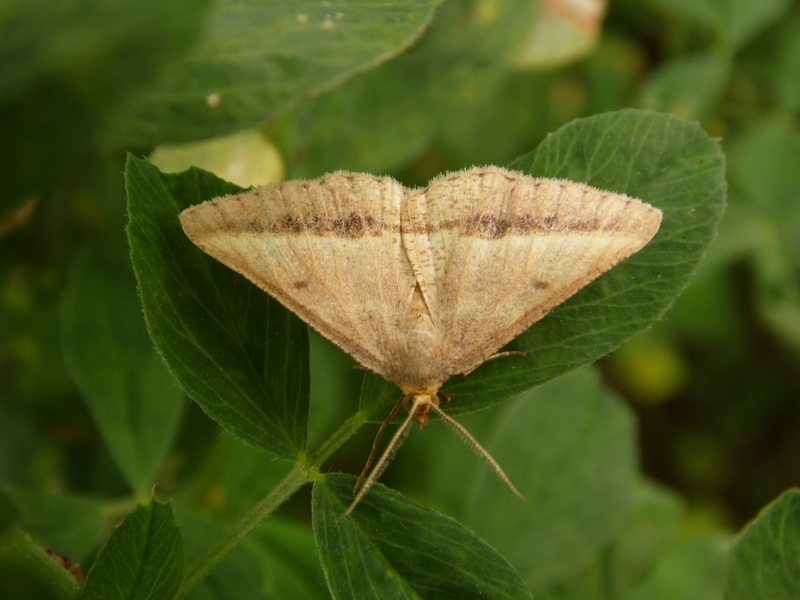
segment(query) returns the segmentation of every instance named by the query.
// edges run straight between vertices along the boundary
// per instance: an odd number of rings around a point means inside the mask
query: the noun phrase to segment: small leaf
[[[222,0],[214,3],[198,42],[184,58],[168,66],[154,84],[119,109],[106,140],[118,147],[145,146],[158,143],[187,141],[214,136],[259,124],[290,104],[334,85],[355,73],[387,59],[403,50],[417,38],[430,21],[440,0],[405,0],[395,3],[263,2],[256,0]]]
[[[726,186],[724,156],[719,147],[696,123],[687,123],[672,116],[648,111],[625,110],[574,121],[547,137],[535,151],[518,159],[510,166],[531,175],[569,179],[639,198],[665,212],[659,232],[646,247],[565,301],[510,344],[507,349],[526,352],[525,357],[514,356],[488,361],[465,379],[453,378],[444,387],[444,392],[454,400],[446,406],[451,415],[480,409],[507,399],[527,389],[600,358],[660,317],[683,291],[713,237],[725,207]]]
[[[73,563],[69,563],[44,548],[26,532],[17,525],[13,525],[0,536],[0,598],[12,600],[21,599],[51,600],[71,599],[77,597],[81,585],[76,578],[78,569]]]
[[[32,534],[39,543],[49,547],[77,563],[84,561],[90,552],[94,552],[107,531],[107,512],[105,506],[96,500],[65,493],[52,494],[14,489],[6,486],[2,489],[15,501],[20,513],[19,522],[24,529]]]
[[[786,20],[776,34],[778,48],[776,57],[770,57],[776,66],[773,76],[773,82],[783,107],[791,111],[800,110],[800,78],[796,77],[800,69],[800,16],[796,11]]]
[[[153,347],[146,330],[135,288],[135,280],[129,264],[114,258],[107,248],[99,247],[78,254],[72,262],[62,302],[62,336],[67,360],[70,370],[117,465],[134,491],[147,491],[159,473],[179,425],[184,403],[182,392]]]
[[[786,249],[796,263],[800,263],[800,203],[796,202],[800,194],[800,172],[796,169],[800,156],[800,131],[791,120],[779,118],[754,121],[747,130],[743,132],[729,150],[731,173],[731,184],[754,201],[758,207],[764,210],[771,221],[770,225],[776,230],[770,237],[778,238],[780,246]]]
[[[694,25],[699,24],[717,33],[735,47],[740,47],[768,26],[776,21],[789,10],[792,4],[790,0],[762,0],[758,2],[747,0],[649,0],[652,4],[660,7],[666,12]]]
[[[620,532],[631,509],[637,472],[635,425],[629,410],[603,386],[597,374],[589,369],[583,369],[553,381],[506,407],[496,426],[486,447],[526,498],[522,500],[513,495],[485,465],[479,464],[475,476],[464,488],[468,499],[465,523],[501,552],[519,571],[532,591],[542,590],[586,567],[602,547],[610,543]]]
[[[342,515],[352,500],[353,477],[332,473],[314,484],[312,505],[314,533],[328,585],[334,598],[450,598],[457,599],[480,598],[531,598],[524,583],[508,562],[481,539],[455,521],[436,512],[422,507],[377,483],[348,518]]]
[[[670,600],[677,599],[722,600],[725,577],[725,563],[728,540],[721,536],[703,536],[686,541],[666,553],[656,565],[643,584],[630,596],[632,600]],[[754,599],[762,596],[753,596]]]
[[[195,169],[176,175],[164,175],[146,161],[130,157],[126,171],[129,219],[128,236],[146,322],[152,339],[172,373],[186,392],[212,418],[241,440],[287,459],[294,459],[305,447],[309,389],[308,344],[307,329],[302,322],[242,277],[203,253],[183,234],[177,214],[186,207],[240,189],[209,174]]]
[[[710,54],[682,58],[663,64],[651,74],[642,86],[639,103],[642,107],[672,113],[684,119],[703,119],[711,116],[724,91],[732,65],[728,57]]]
[[[87,577],[85,586],[80,596],[81,600],[122,599],[146,598],[156,600],[173,598],[177,592],[181,583],[183,567],[183,544],[180,531],[170,505],[152,501],[147,505],[138,507],[128,514],[112,533],[101,550]]]
[[[765,508],[760,515],[743,530],[730,553],[725,600],[748,600],[753,599],[788,600],[800,597],[800,489],[791,489]]]

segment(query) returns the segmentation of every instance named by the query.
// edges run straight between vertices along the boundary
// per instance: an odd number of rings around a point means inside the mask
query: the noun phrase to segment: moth
[[[482,167],[440,175],[422,189],[408,189],[392,178],[338,171],[310,181],[288,181],[217,198],[189,208],[179,215],[184,232],[199,248],[257,285],[368,369],[400,387],[402,396],[380,429],[346,515],[352,511],[387,466],[414,423],[424,428],[432,411],[449,425],[488,463],[515,494],[522,496],[489,453],[440,407],[449,400],[439,389],[450,377],[467,374],[495,355],[502,347],[580,289],[645,246],[659,230],[662,212],[639,200],[572,181],[532,177],[497,167]],[[369,475],[368,471],[386,427],[403,407],[409,413]]]

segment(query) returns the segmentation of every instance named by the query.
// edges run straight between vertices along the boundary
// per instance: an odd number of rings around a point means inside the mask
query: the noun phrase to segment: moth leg
[[[355,494],[360,486],[362,481],[371,467],[373,461],[385,430],[388,425],[395,417],[402,406],[404,398],[402,396],[381,426],[374,440],[371,452],[365,465],[354,487],[353,492]]]
[[[408,415],[401,426],[395,433],[384,452],[376,464],[374,469],[366,478],[363,485],[358,491],[349,507],[345,511],[344,516],[349,515],[354,509],[389,465],[410,431],[418,410],[422,404],[429,403],[429,399],[424,396],[415,398]]]
[[[496,353],[488,357],[484,363],[488,360],[492,360],[497,358],[511,356],[526,356],[526,353],[522,351],[508,351]],[[458,377],[465,377],[476,369],[483,364],[482,362],[474,367],[470,370],[460,374],[457,374]]]

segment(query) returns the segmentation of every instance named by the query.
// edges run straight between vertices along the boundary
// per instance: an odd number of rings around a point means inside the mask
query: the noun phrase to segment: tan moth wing
[[[414,330],[415,305],[420,305],[421,296],[415,292],[415,279],[401,241],[400,214],[407,190],[391,178],[381,178],[363,174],[334,173],[313,181],[293,181],[261,187],[242,194],[225,196],[185,210],[180,217],[183,228],[189,238],[205,252],[252,281],[352,356],[362,365],[396,382],[396,369],[404,362],[408,349],[408,333]]]
[[[498,168],[483,168],[448,174],[432,181],[427,189],[412,193],[403,213],[403,240],[420,287],[442,340],[430,370],[437,371],[443,381],[453,375],[471,371],[524,330],[604,272],[638,251],[654,236],[661,222],[661,212],[638,200],[569,181],[536,179]]]
[[[410,392],[435,392],[450,376],[472,370],[521,332],[588,283],[644,246],[658,230],[661,212],[637,200],[568,181],[536,179],[492,166],[448,174],[436,179],[425,189],[408,190],[393,179],[339,172],[311,181],[291,181],[213,200],[185,211],[180,215],[185,232],[200,248],[258,285],[365,366]]]

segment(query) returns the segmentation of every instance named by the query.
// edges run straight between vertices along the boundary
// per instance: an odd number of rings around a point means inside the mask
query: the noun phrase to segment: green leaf
[[[765,210],[779,234],[781,244],[789,251],[796,262],[800,263],[800,173],[796,167],[800,159],[800,131],[792,120],[782,118],[756,120],[736,141],[729,150],[731,170],[731,183]]]
[[[259,562],[259,556],[249,539],[231,550],[228,556],[213,568],[208,575],[191,588],[186,596],[187,600],[263,600],[263,595],[264,578],[262,566]],[[225,533],[225,527],[208,519],[191,508],[177,503],[175,510],[184,538],[186,563],[191,564],[200,558],[205,551]]]
[[[631,596],[632,600],[672,600],[677,598],[688,600],[722,600],[725,577],[726,555],[729,540],[720,536],[704,536],[687,541],[672,549],[660,560],[646,580]]]
[[[140,505],[126,516],[109,537],[88,574],[85,585],[80,596],[81,600],[116,598],[121,599],[146,598],[156,600],[173,598],[179,589],[182,576],[184,553],[181,534],[170,505],[152,501],[147,505]]]
[[[456,109],[486,96],[501,83],[513,60],[516,51],[530,29],[537,3],[526,0],[496,0],[489,2],[455,0],[444,3],[436,20],[417,45],[398,58],[349,81],[340,88],[302,105],[277,122],[278,137],[285,155],[294,159],[287,165],[291,178],[313,176],[344,167],[354,171],[385,172],[404,166],[424,149],[438,130],[452,120],[457,124]]]
[[[712,239],[725,207],[726,184],[724,156],[719,147],[696,123],[687,123],[669,115],[649,111],[625,110],[573,121],[545,139],[535,151],[512,162],[511,167],[534,176],[565,178],[639,198],[664,211],[664,218],[657,236],[644,248],[563,303],[507,346],[507,350],[524,351],[525,357],[513,356],[489,361],[467,377],[451,379],[442,389],[454,400],[446,406],[450,415],[465,413],[496,404],[538,384],[600,358],[663,315],[687,284]]]
[[[23,2],[3,2],[0,11],[0,111],[3,133],[0,143],[0,163],[3,167],[3,190],[0,201],[43,189],[63,176],[83,159],[93,142],[93,137],[120,100],[152,78],[165,61],[175,56],[193,41],[210,1],[184,0],[165,2],[158,0],[119,0],[112,2],[93,2],[85,0],[31,0]]]
[[[186,392],[211,417],[239,439],[286,459],[295,459],[305,448],[309,387],[308,346],[307,329],[303,323],[249,282],[202,252],[183,234],[178,217],[179,212],[189,206],[240,189],[198,169],[175,175],[164,175],[146,161],[130,157],[126,169],[131,257],[150,336],[172,373]]]
[[[531,598],[524,583],[508,562],[483,541],[454,520],[422,507],[377,483],[348,518],[342,515],[352,500],[353,477],[331,474],[315,483],[312,502],[314,533],[328,585],[334,598],[492,598]]]
[[[12,529],[20,519],[20,512],[16,504],[6,489],[0,487],[0,538]]]
[[[797,277],[797,268],[800,263],[800,179],[796,167],[800,158],[800,132],[792,121],[785,118],[778,117],[754,121],[729,148],[731,186],[753,203],[742,205],[738,212],[747,211],[742,218],[746,224],[746,237],[740,234],[736,238],[738,242],[749,241],[748,255],[753,263],[756,306],[764,323],[770,327],[772,332],[800,356],[800,281]]]
[[[640,481],[637,486],[635,504],[621,531],[612,544],[601,549],[596,555],[592,563],[578,575],[564,580],[548,590],[544,597],[548,600],[607,600],[611,598],[629,598],[633,592],[651,572],[655,564],[673,544],[685,510],[675,495],[650,483]],[[676,599],[685,597],[677,594]]]
[[[795,599],[800,596],[800,490],[792,488],[763,510],[761,514],[742,531],[730,553],[725,596],[726,600],[745,600],[765,598],[772,600]]]
[[[67,565],[59,560],[56,554],[50,553],[18,526],[15,525],[0,535],[0,597],[7,599],[61,600],[75,598],[80,590],[80,585],[73,573],[69,571]]]
[[[224,0],[215,3],[199,41],[183,59],[168,66],[154,83],[121,109],[105,141],[121,146],[187,141],[227,133],[263,122],[291,103],[339,83],[346,78],[395,55],[413,43],[430,21],[440,0],[406,0],[394,3],[305,1],[288,3],[253,0]]]
[[[640,481],[637,485],[633,509],[622,530],[613,545],[613,557],[619,578],[628,590],[640,583],[656,562],[673,543],[678,534],[681,523],[685,516],[686,510],[682,501],[677,494],[648,481]]]
[[[775,65],[774,82],[780,99],[785,108],[791,111],[800,110],[800,78],[796,77],[800,69],[800,16],[795,12],[779,31],[778,36],[778,48],[777,55],[773,59]]]
[[[558,379],[506,406],[486,446],[527,500],[520,500],[508,490],[490,469],[481,464],[465,489],[468,498],[465,523],[497,549],[516,567],[533,592],[544,589],[587,566],[598,551],[618,535],[631,509],[637,474],[636,432],[632,415],[616,396],[608,391],[593,370],[583,369]]]
[[[402,393],[397,386],[388,382],[378,375],[367,372],[363,378],[359,401],[359,408],[370,419],[374,421],[381,422],[388,416],[388,411],[400,400]]]
[[[83,562],[91,552],[95,551],[106,532],[107,522],[107,514],[104,506],[99,501],[65,493],[52,494],[14,489],[9,487],[2,488],[15,502],[20,511],[19,524],[41,544],[49,547],[75,562]]]
[[[70,370],[117,465],[134,491],[146,493],[161,469],[180,422],[184,403],[182,392],[156,352],[147,334],[135,288],[135,280],[128,263],[117,259],[108,247],[97,247],[75,255],[69,272],[62,302],[62,335],[65,353]]]
[[[268,597],[284,600],[305,600],[330,598],[311,531],[286,519],[275,517],[267,520],[253,533],[249,540],[260,555],[265,581],[263,586]]]
[[[246,512],[280,483],[292,468],[292,464],[285,461],[276,461],[273,456],[260,449],[240,442],[227,436],[218,439],[213,463],[215,495],[219,497],[215,502],[215,514],[233,519]]]
[[[659,7],[666,12],[694,25],[698,24],[711,30],[725,39],[735,47],[740,47],[777,20],[791,8],[792,0],[762,0],[756,3],[749,0],[649,0],[652,4]]]
[[[651,74],[641,88],[639,102],[641,107],[673,113],[677,116],[686,119],[697,119],[706,118],[712,115],[727,83],[731,64],[727,57],[709,54],[678,59],[662,65]]]

